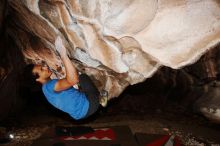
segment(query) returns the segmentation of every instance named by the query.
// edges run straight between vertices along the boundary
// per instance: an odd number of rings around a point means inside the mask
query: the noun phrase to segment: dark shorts
[[[81,92],[84,92],[85,93],[87,98],[89,102],[89,108],[87,113],[85,117],[83,118],[85,118],[93,114],[98,110],[99,106],[99,92],[97,88],[88,75],[84,74],[80,74],[82,75],[79,75],[79,80],[80,88]]]

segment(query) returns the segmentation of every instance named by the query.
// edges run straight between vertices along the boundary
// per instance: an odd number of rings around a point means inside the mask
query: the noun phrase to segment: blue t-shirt
[[[53,79],[44,84],[43,84],[42,88],[43,92],[49,103],[53,105],[55,107],[67,113],[72,117],[77,120],[82,118],[85,117],[88,111],[89,107],[89,102],[85,94],[72,87],[68,89],[58,92],[54,91],[54,87],[57,81],[58,81],[57,79]]]

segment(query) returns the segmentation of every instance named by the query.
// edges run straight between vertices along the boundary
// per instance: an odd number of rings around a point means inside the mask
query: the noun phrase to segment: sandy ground
[[[43,114],[42,112],[34,112],[30,111],[25,114],[18,119],[10,119],[6,125],[11,128],[9,129],[15,136],[14,140],[9,143],[3,145],[10,146],[28,146],[44,132],[48,129],[60,125],[68,126],[83,125],[95,127],[112,126],[126,125],[130,127],[132,133],[141,132],[141,133],[160,134],[173,134],[179,136],[181,140],[184,145],[195,146],[204,146],[209,145],[216,146],[220,146],[220,126],[216,124],[210,122],[201,116],[199,115],[193,115],[185,113],[184,112],[180,113],[180,109],[173,110],[169,113],[169,109],[164,110],[158,109],[154,111],[143,112],[129,112],[125,110],[115,109],[116,107],[110,105],[110,107],[106,109],[103,109],[93,116],[83,121],[77,122],[71,119],[67,116],[61,113],[53,112],[47,112]]]
[[[184,145],[191,146],[220,146],[220,125],[211,122],[198,113],[194,113],[193,110],[186,106],[184,107],[179,104],[164,100],[164,98],[149,94],[133,95],[125,94],[117,99],[111,101],[107,108],[101,109],[94,115],[85,120],[79,121],[75,121],[63,113],[53,108],[47,102],[46,104],[42,102],[36,103],[39,99],[35,100],[34,104],[30,104],[22,111],[0,123],[0,134],[7,130],[15,135],[14,139],[9,143],[3,145],[6,146],[29,146],[34,140],[38,138],[47,130],[56,126],[70,126],[83,125],[95,127],[114,126],[126,125],[129,126],[133,134],[138,132],[152,134],[170,134],[177,135],[181,140]]]

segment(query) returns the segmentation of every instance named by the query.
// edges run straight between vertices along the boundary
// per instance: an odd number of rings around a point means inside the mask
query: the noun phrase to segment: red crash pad
[[[140,146],[163,146],[167,144],[167,145],[172,146],[181,146],[181,142],[180,142],[179,138],[175,137],[177,136],[168,135],[164,135],[150,134],[140,133],[136,133],[135,136],[137,141]]]
[[[103,127],[93,128],[94,130],[93,132],[85,133],[80,135],[74,134],[74,136],[71,135],[67,136],[57,136],[55,128],[50,129],[46,132],[38,139],[33,142],[32,146],[138,146],[134,137],[129,127],[127,126],[116,126],[112,127]]]

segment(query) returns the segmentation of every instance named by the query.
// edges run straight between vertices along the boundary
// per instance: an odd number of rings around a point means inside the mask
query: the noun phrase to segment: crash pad
[[[167,135],[153,134],[139,133],[135,133],[135,137],[139,146],[182,146],[182,145],[178,137],[173,135]]]
[[[93,131],[87,129],[89,133],[84,133],[80,132],[80,134],[74,133],[74,127],[67,127],[66,126],[67,130],[72,130],[69,135],[65,132],[64,131],[63,136],[57,133],[57,127],[53,128],[51,128],[44,133],[41,137],[37,139],[33,142],[32,146],[71,146],[75,145],[80,146],[127,146],[138,146],[134,137],[129,127],[127,126],[113,126],[111,127],[98,127],[94,128],[92,127]],[[84,126],[84,130],[86,131],[85,128]]]

